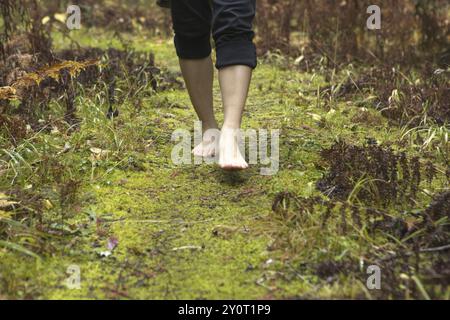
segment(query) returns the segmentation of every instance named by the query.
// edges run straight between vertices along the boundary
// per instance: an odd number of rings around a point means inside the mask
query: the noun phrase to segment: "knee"
[[[187,24],[178,26],[174,24],[174,30],[175,36],[174,40],[177,54],[179,58],[186,59],[199,59],[204,58],[210,55],[211,51],[210,34],[210,27],[208,26],[191,25]]]
[[[213,35],[217,48],[228,42],[235,41],[245,41],[250,42],[254,39],[253,22],[255,15],[255,0],[234,0],[217,8],[214,26],[213,27]]]
[[[214,39],[217,49],[225,45],[236,42],[247,42],[252,43],[254,36],[254,32],[250,29],[243,28],[239,28],[232,27],[221,31],[214,34]]]
[[[255,4],[254,0],[232,0],[218,9],[216,13],[215,22],[213,28],[213,36],[216,44],[217,58],[216,66],[218,69],[232,65],[246,65],[254,69],[257,63],[256,50],[253,40],[254,36],[253,27],[253,21],[255,14]]]
[[[175,35],[175,39],[174,40],[177,54],[180,58],[187,59],[199,59],[207,57],[211,52],[210,33],[211,35],[211,12],[208,6],[204,6],[199,0],[192,2],[189,0],[182,1],[178,0],[172,4],[172,14],[173,28]]]
[[[187,37],[181,34],[181,35],[176,33],[174,40],[177,56],[182,59],[200,59],[208,57],[211,53],[211,46],[209,34],[206,36],[191,37]]]

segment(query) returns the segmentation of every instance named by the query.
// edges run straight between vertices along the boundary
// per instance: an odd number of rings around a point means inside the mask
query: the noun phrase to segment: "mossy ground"
[[[280,129],[280,170],[275,176],[263,176],[259,174],[260,165],[241,173],[225,173],[213,164],[175,166],[171,161],[171,133],[180,127],[192,131],[196,118],[184,88],[175,88],[144,96],[141,110],[137,111],[130,100],[120,106],[120,117],[111,122],[104,116],[106,109],[92,100],[80,99],[78,115],[83,121],[80,130],[72,135],[58,134],[41,134],[41,138],[60,148],[67,142],[76,147],[64,159],[77,165],[72,174],[82,180],[79,203],[70,210],[64,211],[64,223],[73,229],[73,235],[56,240],[56,244],[38,260],[0,247],[2,278],[5,297],[65,299],[131,298],[144,299],[245,299],[306,297],[313,298],[371,298],[363,282],[350,273],[342,275],[334,282],[320,281],[317,276],[299,274],[291,263],[318,261],[324,256],[341,259],[345,256],[357,256],[370,241],[341,236],[307,225],[302,234],[288,235],[286,247],[273,247],[280,225],[271,208],[274,197],[278,192],[290,191],[302,196],[319,195],[314,183],[323,175],[323,168],[317,165],[321,148],[330,146],[337,138],[359,144],[371,136],[381,143],[400,139],[401,130],[392,126],[374,110],[360,108],[358,102],[340,102],[324,103],[314,92],[326,82],[321,76],[282,68],[279,63],[269,59],[262,61],[255,71],[243,124],[244,128]],[[150,50],[155,54],[156,64],[166,72],[178,74],[177,60],[170,40],[148,39],[144,37],[129,37],[129,43],[138,50]],[[120,46],[120,42],[110,41],[102,32],[95,37],[81,33],[75,37],[83,45]],[[65,286],[68,265],[79,265],[81,272],[81,289],[70,289]],[[119,242],[109,257],[101,257],[99,252],[107,250],[107,242],[113,236]],[[111,151],[107,155],[96,157],[88,150],[92,146]],[[217,114],[221,114],[220,93],[216,82],[214,90]],[[61,211],[49,208],[45,218],[58,221]],[[355,122],[355,115],[367,114],[370,121]],[[62,47],[66,42],[56,37],[55,44]]]

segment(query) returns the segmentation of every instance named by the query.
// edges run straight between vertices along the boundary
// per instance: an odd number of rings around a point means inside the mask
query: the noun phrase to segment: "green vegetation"
[[[42,79],[41,86],[31,85],[11,98],[2,89],[17,83],[4,81],[10,73],[8,61],[13,61],[28,74],[36,70],[27,63],[25,54],[0,62],[0,144],[0,299],[277,299],[282,298],[449,299],[450,192],[448,103],[449,69],[441,68],[428,77],[413,68],[408,73],[382,66],[378,69],[357,64],[333,65],[325,58],[295,57],[272,50],[263,55],[255,72],[244,118],[243,128],[280,129],[280,170],[275,176],[260,176],[259,164],[242,173],[225,173],[213,164],[175,166],[171,161],[172,131],[181,128],[192,131],[196,118],[180,75],[171,38],[155,36],[155,32],[122,33],[106,32],[102,27],[70,32],[70,38],[59,32],[52,33],[53,49],[61,61],[99,59],[98,66],[83,67],[79,75],[68,76],[64,70],[74,71],[74,63],[56,72],[58,80]],[[366,286],[368,265],[378,265],[381,269],[381,290],[369,290]],[[81,272],[81,289],[70,289],[66,285],[68,266],[78,265]],[[214,88],[218,115],[221,108],[220,93],[217,83]],[[20,38],[10,46],[25,47],[27,42]]]

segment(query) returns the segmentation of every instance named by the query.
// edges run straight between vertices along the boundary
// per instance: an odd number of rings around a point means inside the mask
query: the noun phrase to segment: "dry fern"
[[[50,78],[59,81],[61,77],[61,71],[67,71],[71,77],[76,77],[81,72],[91,66],[96,65],[100,62],[97,60],[87,60],[82,62],[72,61],[65,61],[43,68],[31,73],[27,73],[10,86],[4,87],[0,87],[0,100],[9,100],[20,99],[22,98],[20,92],[24,92],[24,90],[33,86],[37,86],[44,80]]]

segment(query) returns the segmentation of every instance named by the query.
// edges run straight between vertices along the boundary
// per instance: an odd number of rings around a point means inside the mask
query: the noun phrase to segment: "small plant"
[[[361,146],[350,145],[339,140],[330,148],[322,151],[322,157],[330,166],[329,172],[322,179],[317,182],[317,188],[330,197],[345,200],[355,198],[359,201],[368,204],[380,203],[385,207],[392,203],[406,203],[411,199],[415,199],[422,179],[421,171],[422,166],[418,157],[408,159],[405,152],[395,153],[389,148],[384,148],[376,144]],[[434,175],[428,175],[429,179],[434,179]]]
[[[291,192],[281,192],[275,196],[272,207],[273,213],[270,220],[277,225],[277,230],[273,235],[274,239],[273,247],[287,247],[291,253],[300,255],[302,250],[302,240],[295,238],[296,233],[312,242],[311,247],[320,246],[324,253],[319,263],[317,257],[308,262],[308,257],[304,257],[299,267],[295,272],[299,272],[303,275],[314,274],[328,283],[337,281],[340,275],[351,274],[362,280],[367,277],[363,266],[378,265],[383,272],[383,290],[374,294],[378,297],[402,299],[409,295],[422,299],[425,292],[435,284],[435,279],[442,279],[448,276],[450,270],[442,265],[442,261],[446,256],[440,252],[447,250],[450,239],[450,230],[448,222],[450,218],[450,191],[437,194],[431,203],[424,209],[419,210],[412,208],[400,215],[387,209],[380,209],[333,200],[327,200],[319,197],[305,198],[297,196]],[[340,237],[338,241],[348,243],[353,241],[358,248],[358,255],[333,256],[332,248],[336,237]],[[404,281],[413,277],[418,281]],[[339,253],[341,249],[339,245],[335,250]]]

